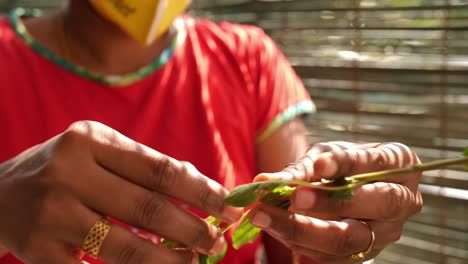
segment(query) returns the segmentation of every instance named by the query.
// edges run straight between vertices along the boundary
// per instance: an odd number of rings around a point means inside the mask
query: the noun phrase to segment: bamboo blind
[[[318,113],[308,118],[311,143],[332,140],[344,140],[368,142],[400,141],[415,149],[423,161],[458,156],[468,144],[468,0],[333,0],[233,0],[201,1],[195,3],[195,14],[217,20],[225,20],[259,25],[277,42],[307,86],[318,108]],[[425,205],[422,212],[411,219],[406,225],[401,240],[387,249],[377,258],[377,263],[468,263],[468,174],[461,167],[452,169],[424,173],[420,187],[424,195]]]

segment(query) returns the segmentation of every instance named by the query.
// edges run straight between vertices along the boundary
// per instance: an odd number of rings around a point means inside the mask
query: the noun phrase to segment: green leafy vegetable
[[[200,255],[199,258],[199,264],[215,264],[222,260],[227,252],[228,247],[229,246],[225,245],[224,249],[221,254],[210,256],[204,255]]]
[[[261,231],[262,230],[256,227],[251,223],[247,217],[245,217],[237,229],[234,231],[232,239],[233,241],[233,248],[238,249],[242,246],[248,243],[251,243],[257,238]]]
[[[178,242],[167,239],[163,239],[162,244],[168,248],[173,249],[183,249],[188,247]],[[221,223],[222,222],[215,217],[213,216],[209,216],[203,220],[207,221],[206,222],[218,227]]]
[[[354,196],[353,190],[351,187],[345,189],[333,191],[331,197],[334,199],[345,199],[350,198]],[[358,184],[358,181],[355,180],[351,178],[341,178],[330,182],[331,185],[336,186],[350,186],[353,184]]]
[[[260,200],[262,203],[281,208],[286,209],[290,206],[291,203],[289,199],[295,189],[294,187],[286,186],[279,186],[271,191],[271,192],[263,196]]]
[[[206,222],[218,227],[220,226],[221,222],[220,220],[213,216],[209,216],[206,218],[205,219]]]
[[[287,209],[290,205],[290,197],[294,191],[296,186],[307,186],[307,187],[331,192],[331,197],[338,199],[348,198],[353,196],[353,189],[367,183],[386,179],[387,178],[417,172],[440,169],[452,165],[458,165],[462,164],[466,165],[468,170],[468,147],[464,151],[464,157],[460,158],[441,160],[431,162],[398,169],[375,172],[356,175],[335,180],[323,180],[320,182],[308,182],[295,180],[291,181],[261,182],[247,184],[238,186],[225,198],[225,204],[238,207],[246,207],[258,201],[280,208]],[[258,236],[261,230],[249,222],[248,216],[249,210],[242,215],[240,226],[233,233],[232,239],[234,248],[238,249],[245,244],[253,242]],[[215,256],[200,255],[199,260],[200,264],[215,264],[224,258],[228,247],[226,246],[224,251],[220,254]],[[168,240],[164,240],[162,244],[170,248],[188,248],[176,242]],[[204,220],[209,223],[219,227],[221,223],[217,218],[210,216]],[[220,229],[222,233],[227,231],[234,226],[232,224]]]
[[[295,185],[308,186],[306,187],[322,190],[334,192],[333,197],[340,198],[346,198],[352,196],[352,189],[356,188],[369,182],[383,180],[387,178],[417,172],[440,169],[451,165],[464,164],[468,163],[468,157],[461,157],[463,158],[458,158],[434,161],[427,163],[414,165],[404,168],[368,173],[361,174],[330,181],[328,179],[321,182],[308,182],[296,180],[288,181],[266,182],[260,182],[242,185],[239,186],[232,191],[225,200],[225,203],[232,206],[243,207],[248,206],[272,193],[276,188],[281,187]]]
[[[176,249],[187,248],[186,246],[182,244],[175,241],[170,240],[166,239],[165,238],[162,242],[162,246],[163,245],[170,249]]]
[[[281,182],[256,182],[258,183],[253,183],[241,185],[235,188],[225,199],[225,204],[238,207],[244,207],[248,206],[252,204],[258,200],[258,194],[262,195],[261,191],[265,191],[267,193],[284,184]]]

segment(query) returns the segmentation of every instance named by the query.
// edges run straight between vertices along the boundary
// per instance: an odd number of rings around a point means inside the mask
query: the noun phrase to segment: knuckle
[[[199,189],[199,200],[201,205],[209,211],[213,211],[221,214],[224,208],[224,200],[218,195],[215,192],[208,184],[203,184]]]
[[[351,149],[353,148],[355,144],[349,142],[341,141],[331,141],[327,142],[324,142],[315,144],[311,147],[311,151],[312,150],[320,152],[324,152],[341,151]]]
[[[110,135],[110,128],[100,123],[92,121],[77,121],[69,126],[67,130],[61,134],[57,142],[58,148],[62,148],[72,146],[80,146],[81,149],[83,144],[89,144],[98,142],[102,142],[103,138],[105,138]]]
[[[149,197],[143,198],[141,202],[137,202],[136,211],[135,215],[137,220],[141,225],[145,227],[149,227],[155,225],[155,224],[159,218],[164,218],[164,213],[166,212],[168,203],[165,201],[155,196],[157,195],[149,195]]]
[[[398,241],[399,240],[400,240],[402,233],[402,231],[400,227],[399,229],[393,232],[390,232],[388,235],[389,243],[393,243]]]
[[[348,227],[342,231],[338,237],[336,237],[335,243],[332,244],[331,252],[329,253],[340,256],[345,256],[356,253],[358,250],[356,249],[355,240],[350,228]]]
[[[174,165],[170,158],[166,156],[162,156],[162,157],[155,160],[151,162],[151,166],[152,166],[150,175],[151,179],[150,178],[151,187],[155,190],[166,190],[170,188],[175,185],[176,181],[176,177]]]
[[[361,164],[358,158],[358,154],[357,150],[338,150],[340,151],[336,151],[332,152],[335,160],[339,165],[336,174],[337,177],[343,177],[353,173],[358,169],[362,169],[360,167]]]
[[[392,153],[393,153],[394,159],[398,161],[398,166],[412,165],[420,163],[420,161],[417,155],[411,148],[404,144],[397,142],[390,142],[380,145],[378,149],[383,149],[387,150]]]
[[[87,135],[80,132],[80,131],[74,129],[72,130],[68,130],[62,133],[57,139],[53,147],[52,154],[52,158],[56,160],[62,160],[69,156],[70,156],[71,152],[76,152],[76,150],[80,149],[84,146],[87,146],[89,142]]]
[[[416,195],[416,199],[415,200],[413,214],[416,214],[422,211],[424,202],[423,203],[423,199],[421,193],[418,191]]]
[[[387,155],[384,150],[380,149],[375,149],[375,151],[373,154],[372,161],[371,159],[372,164],[376,164],[377,170],[382,170],[386,168],[388,164],[388,160]]]
[[[128,244],[122,248],[119,252],[117,256],[117,260],[116,263],[119,264],[138,264],[142,263],[145,259],[147,254],[146,251],[146,246],[139,245],[133,244]]]
[[[206,248],[214,244],[214,238],[211,237],[209,227],[206,225],[199,225],[193,228],[191,236],[189,238],[189,242],[193,245],[199,245],[203,248]]]
[[[88,128],[91,125],[87,125],[87,123],[83,121],[73,123],[60,137],[60,141],[59,142],[63,144],[70,143],[83,142],[83,141],[86,137]]]
[[[42,195],[42,197],[38,200],[36,208],[37,215],[36,222],[34,226],[40,230],[49,228],[54,225],[57,220],[60,219],[63,214],[62,209],[59,203],[62,200],[57,193],[48,191],[50,192]]]
[[[321,153],[322,152],[328,152],[333,150],[329,143],[317,143],[312,146],[309,151]]]
[[[80,134],[86,134],[93,130],[99,130],[108,127],[101,123],[94,121],[83,120],[81,121],[77,121],[73,123],[68,127],[67,131],[74,131]]]
[[[390,187],[387,191],[386,196],[385,194],[386,201],[385,206],[380,207],[381,209],[381,214],[384,219],[392,219],[399,218],[403,212],[404,204],[404,191],[401,189],[397,187]]]

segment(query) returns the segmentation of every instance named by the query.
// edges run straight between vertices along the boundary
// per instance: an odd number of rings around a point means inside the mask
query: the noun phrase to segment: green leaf
[[[332,192],[331,197],[334,199],[343,199],[350,198],[354,196],[353,189],[351,188],[346,188],[346,189],[334,191]],[[339,178],[329,183],[330,185],[335,186],[345,186],[356,182],[356,180],[349,179],[343,178]]]
[[[164,239],[161,244],[166,247],[170,249],[172,249],[179,248],[177,249],[183,248],[187,248],[186,246],[178,242],[166,239]]]
[[[165,239],[162,241],[162,245],[170,249],[181,248],[187,248],[186,246],[178,242],[167,239]],[[209,223],[218,227],[221,223],[221,221],[215,217],[213,216],[208,216],[208,217],[204,219],[207,223]]]
[[[287,186],[280,186],[272,190],[272,193],[276,193],[283,197],[287,197],[291,196],[295,189],[296,189],[295,187],[291,187],[286,185]]]
[[[246,217],[239,226],[234,232],[232,238],[233,248],[238,249],[242,246],[248,243],[251,243],[257,238],[261,231],[262,230],[256,227],[252,224],[251,223],[247,217]]]
[[[286,185],[285,182],[256,182],[258,183],[253,183],[241,185],[235,188],[225,199],[225,203],[232,206],[239,207],[246,207],[252,204],[258,200],[262,195],[261,191],[264,190],[268,192],[272,191],[279,186]]]
[[[221,221],[215,217],[213,216],[209,216],[206,218],[205,219],[206,222],[218,227],[221,223]]]
[[[227,243],[224,248],[223,252],[217,255],[210,256],[206,255],[200,255],[199,258],[199,263],[202,264],[215,264],[222,260],[224,257],[226,253],[228,248]]]
[[[350,198],[354,196],[353,189],[349,188],[350,189],[346,189],[337,191],[333,191],[331,197],[334,199],[343,199]]]
[[[280,186],[276,188],[270,193],[269,193],[262,198],[261,197],[261,202],[266,204],[284,209],[287,209],[291,204],[290,199],[289,199],[295,189],[295,187],[285,186]]]

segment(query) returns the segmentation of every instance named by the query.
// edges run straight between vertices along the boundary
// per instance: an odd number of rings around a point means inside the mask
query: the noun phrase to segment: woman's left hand
[[[400,238],[403,226],[409,217],[419,212],[423,204],[421,194],[418,189],[418,185],[421,173],[415,173],[391,178],[385,181],[369,183],[355,189],[353,198],[337,199],[331,198],[328,192],[298,187],[292,197],[292,205],[287,211],[262,204],[253,209],[249,217],[252,223],[265,231],[298,254],[305,256],[319,263],[360,263],[373,258],[388,245]],[[356,144],[344,142],[320,143],[312,147],[302,159],[277,173],[258,175],[255,181],[296,179],[310,181],[318,181],[323,178],[332,179],[363,173],[403,167],[419,163],[417,155],[405,145],[397,143],[371,144]],[[371,242],[375,242],[369,252],[361,259],[351,257],[370,248]],[[375,235],[375,241],[372,237],[372,231]]]

